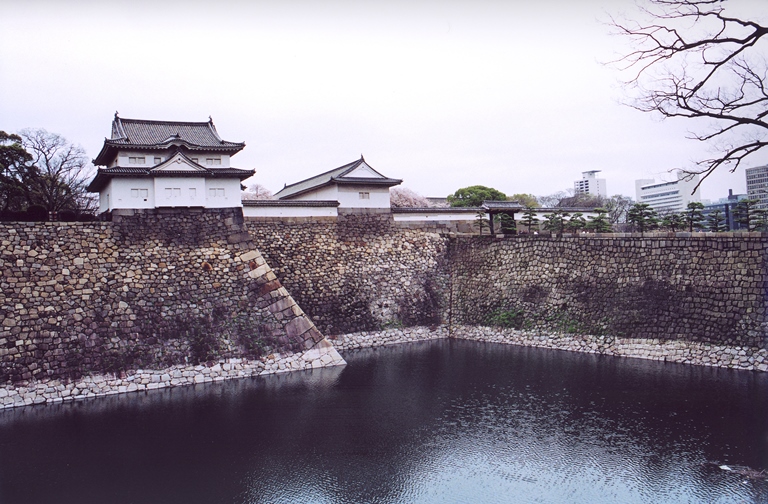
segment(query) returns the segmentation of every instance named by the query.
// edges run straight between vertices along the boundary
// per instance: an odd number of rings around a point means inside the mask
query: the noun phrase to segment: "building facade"
[[[768,165],[754,167],[745,169],[746,177],[747,194],[749,199],[754,199],[758,200],[757,209],[768,209]]]
[[[645,203],[661,214],[684,211],[690,202],[700,202],[700,191],[696,187],[699,182],[699,176],[695,175],[689,178],[681,171],[677,171],[677,180],[669,182],[657,182],[653,179],[643,179],[635,181],[636,191],[636,202]]]
[[[225,208],[241,206],[241,181],[253,175],[254,171],[230,167],[230,158],[244,148],[245,144],[221,140],[212,121],[204,122],[179,122],[124,119],[115,114],[112,126],[111,138],[105,139],[102,149],[92,164],[100,166],[87,191],[99,193],[99,213],[118,209],[139,209],[173,207]]]
[[[724,220],[725,231],[734,231],[742,229],[744,227],[736,221],[736,209],[740,200],[747,199],[747,194],[733,194],[732,189],[729,189],[729,193],[727,197],[721,198],[716,202],[705,205],[702,211],[706,224],[710,215],[718,210]]]
[[[390,209],[389,187],[402,184],[402,180],[389,178],[374,170],[361,156],[358,160],[305,180],[286,186],[274,195],[281,201],[338,201],[340,208],[369,208]]]
[[[594,170],[590,171],[582,172],[582,179],[574,182],[574,188],[575,194],[588,194],[588,195],[608,198],[606,179],[598,179],[595,175],[601,171],[599,170]]]

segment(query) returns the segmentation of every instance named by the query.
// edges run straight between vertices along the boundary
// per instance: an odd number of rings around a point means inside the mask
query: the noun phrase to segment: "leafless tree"
[[[31,163],[37,170],[37,175],[29,179],[30,189],[30,203],[43,206],[50,212],[58,212],[65,210],[80,212],[93,212],[96,208],[96,198],[87,192],[86,188],[93,169],[82,146],[72,144],[60,135],[41,129],[25,129],[20,132],[22,144],[32,158]]]
[[[390,202],[392,207],[397,208],[425,208],[430,207],[429,200],[410,189],[403,187],[395,187],[390,190]]]
[[[611,224],[620,224],[626,222],[627,213],[633,204],[632,198],[618,194],[605,200],[602,206],[607,212],[609,220]]]
[[[613,62],[620,69],[628,73],[626,82],[630,105],[640,111],[660,113],[663,118],[681,117],[701,120],[707,123],[698,133],[692,131],[690,138],[710,143],[714,154],[686,171],[688,175],[701,174],[700,183],[717,168],[724,166],[733,171],[746,159],[767,145],[768,89],[766,85],[768,65],[766,59],[768,26],[753,18],[766,15],[765,5],[759,1],[751,3],[753,14],[730,14],[747,4],[742,0],[643,0],[638,19],[632,20],[611,19],[610,24],[615,32],[630,40],[632,49]]]
[[[253,184],[248,186],[246,190],[242,192],[242,200],[269,200],[274,199],[273,193],[260,184]]]
[[[557,207],[562,200],[570,196],[569,192],[563,191],[559,191],[550,195],[540,196],[537,197],[539,203],[541,207],[548,208],[553,208]]]

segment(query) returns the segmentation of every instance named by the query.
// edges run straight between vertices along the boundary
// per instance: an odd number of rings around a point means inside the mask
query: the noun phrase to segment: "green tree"
[[[637,110],[658,114],[664,118],[693,118],[695,124],[707,124],[709,128],[691,134],[691,138],[711,144],[717,154],[699,162],[697,167],[687,172],[702,174],[699,184],[715,170],[724,165],[733,171],[744,161],[768,146],[768,91],[767,87],[768,61],[765,57],[768,27],[765,23],[765,2],[735,2],[716,0],[644,0],[633,20],[611,20],[616,33],[627,39],[632,45],[614,64],[628,75],[627,84],[628,104]]]
[[[549,231],[554,234],[562,234],[566,223],[566,219],[570,214],[561,210],[555,210],[554,212],[544,215],[545,220],[543,224],[544,229]]]
[[[683,229],[686,223],[684,216],[676,212],[672,212],[674,213],[669,213],[663,216],[661,220],[661,226],[673,232]]]
[[[700,229],[704,220],[704,216],[703,212],[704,206],[701,202],[689,202],[684,213],[684,220],[690,233],[695,229]]]
[[[26,210],[30,203],[31,198],[30,189],[30,179],[36,175],[36,169],[31,165],[32,157],[21,144],[22,140],[20,136],[0,131],[0,211],[20,212]]]
[[[525,207],[539,207],[539,203],[535,195],[523,193],[518,193],[507,197],[507,201],[514,201]]]
[[[654,229],[658,226],[659,220],[656,211],[647,204],[643,203],[635,203],[629,210],[627,216],[628,222],[632,224],[640,233]]]
[[[528,232],[533,232],[537,230],[539,221],[536,210],[533,206],[527,206],[523,212],[521,222],[526,228]]]
[[[718,209],[710,212],[707,216],[707,226],[709,230],[716,233],[718,232],[722,232],[726,230],[725,222],[725,218],[722,211]]]
[[[447,197],[448,203],[453,207],[480,207],[484,201],[488,200],[499,201],[505,201],[508,197],[503,193],[495,189],[479,185],[476,185],[460,189]]]
[[[572,232],[579,232],[587,226],[587,222],[582,213],[580,212],[575,212],[570,218],[566,224],[566,228]]]
[[[755,199],[743,199],[737,203],[734,214],[734,220],[743,226],[748,231],[755,231],[760,224],[760,220],[764,220],[758,211],[757,205],[759,204],[759,200]]]
[[[598,233],[607,233],[612,231],[612,227],[608,219],[608,214],[605,208],[596,208],[597,216],[588,216],[588,221],[586,227],[587,230],[592,231]]]
[[[479,234],[483,234],[483,229],[489,229],[490,226],[486,215],[484,211],[481,210],[475,213],[475,221],[474,225],[478,228]]]
[[[494,218],[494,222],[498,224],[499,228],[503,234],[514,234],[517,232],[515,219],[507,213],[497,214]]]

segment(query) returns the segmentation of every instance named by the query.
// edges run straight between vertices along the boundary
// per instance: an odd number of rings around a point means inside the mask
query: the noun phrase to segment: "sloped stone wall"
[[[0,383],[18,383],[34,379],[76,379],[91,372],[121,374],[140,368],[161,369],[179,365],[191,365],[231,358],[256,358],[277,351],[305,351],[315,346],[324,338],[285,289],[261,255],[244,225],[240,209],[206,210],[114,212],[112,222],[90,223],[0,223]]]
[[[246,225],[277,275],[322,332],[327,335],[376,330],[391,327],[440,324],[447,319],[448,272],[445,261],[446,239],[440,234],[402,228],[394,223],[390,213],[349,212],[331,220],[261,218],[247,220]]]

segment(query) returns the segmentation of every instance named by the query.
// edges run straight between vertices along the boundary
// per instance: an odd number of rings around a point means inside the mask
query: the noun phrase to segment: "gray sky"
[[[424,196],[444,196],[465,185],[486,184],[509,194],[521,192],[542,195],[573,187],[583,170],[602,170],[609,192],[633,196],[635,178],[673,179],[667,170],[692,166],[693,160],[708,155],[706,144],[684,139],[692,121],[662,121],[622,105],[617,72],[600,64],[625,47],[601,22],[610,13],[631,12],[632,4],[624,0],[566,0],[298,1],[78,1],[0,0],[0,129],[11,132],[27,127],[45,128],[83,146],[92,159],[99,152],[116,110],[125,118],[206,121],[211,114],[222,138],[248,144],[233,160],[233,167],[257,169],[255,181],[272,190],[355,160],[362,154],[374,168]],[[722,171],[703,183],[701,196],[716,200],[728,191],[746,192],[743,167],[733,174]],[[750,165],[768,162],[764,156]]]

